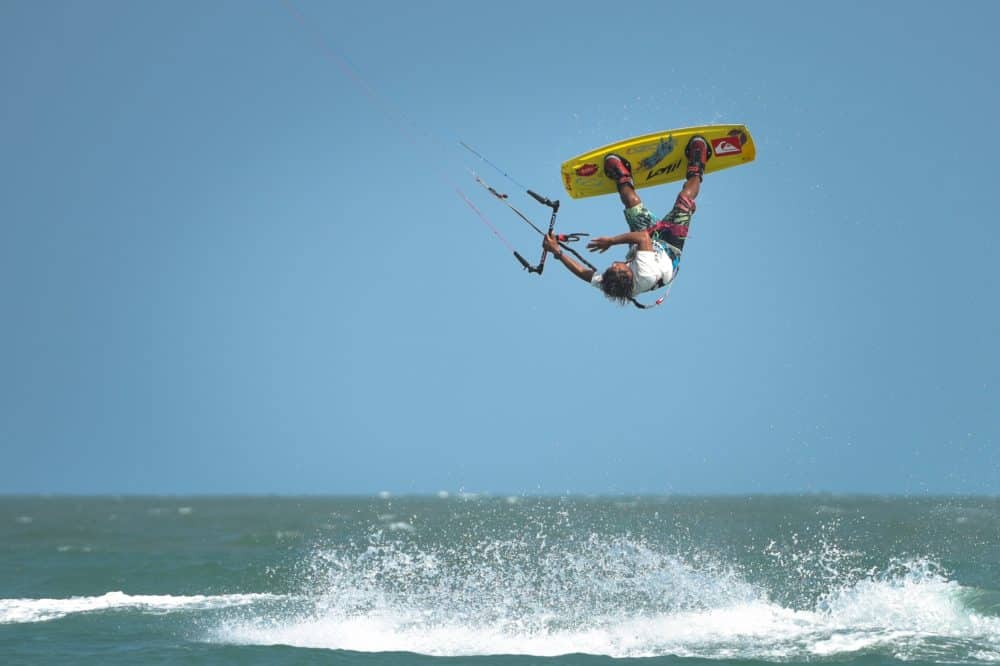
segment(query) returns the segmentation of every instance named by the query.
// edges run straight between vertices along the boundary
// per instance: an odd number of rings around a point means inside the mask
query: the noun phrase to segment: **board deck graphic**
[[[746,126],[729,124],[704,126],[676,129],[631,138],[595,149],[568,160],[561,167],[562,183],[572,198],[581,198],[618,192],[615,183],[603,174],[603,157],[609,153],[615,153],[629,160],[632,165],[633,177],[636,189],[659,185],[684,179],[686,168],[685,147],[689,139],[697,134],[706,138],[712,146],[713,155],[706,165],[705,174],[754,161],[755,149],[752,136]]]

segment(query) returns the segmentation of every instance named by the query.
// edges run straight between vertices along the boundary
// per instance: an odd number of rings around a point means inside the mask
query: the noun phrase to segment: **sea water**
[[[67,498],[0,498],[0,663],[194,663],[492,664],[729,663],[1000,663],[1000,502],[997,498],[749,497],[532,498],[442,495],[431,497],[315,498]]]

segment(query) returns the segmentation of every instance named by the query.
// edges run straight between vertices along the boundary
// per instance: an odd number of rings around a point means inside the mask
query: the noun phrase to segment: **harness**
[[[679,265],[681,254],[676,248],[666,243],[662,243],[654,239],[654,242],[667,254],[671,261],[672,265],[672,273],[671,282],[675,279],[679,269]],[[661,278],[657,282],[654,289],[659,289],[669,284]]]

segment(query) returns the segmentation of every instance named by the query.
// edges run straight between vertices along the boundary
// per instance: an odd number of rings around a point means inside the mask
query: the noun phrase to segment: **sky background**
[[[1000,111],[996,2],[681,3],[505,2],[56,1],[0,0],[0,493],[765,493],[997,493],[1000,488],[1000,332],[996,145]],[[457,144],[463,139],[528,187],[563,201],[558,228],[608,236],[626,229],[616,196],[571,200],[561,188],[558,165],[570,156],[633,135],[709,123],[746,123],[757,141],[757,162],[706,177],[678,280],[664,306],[648,312],[615,306],[551,261],[542,277],[527,275],[455,191],[459,187],[520,252],[535,260],[540,239],[468,176],[473,167],[543,225],[549,213]],[[673,184],[640,191],[654,213],[667,213],[678,188]]]

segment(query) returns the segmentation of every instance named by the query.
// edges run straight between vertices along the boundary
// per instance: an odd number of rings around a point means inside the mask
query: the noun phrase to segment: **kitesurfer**
[[[616,182],[619,195],[625,209],[624,213],[630,231],[613,237],[596,237],[588,243],[588,250],[602,252],[615,245],[628,244],[630,248],[624,261],[615,262],[602,273],[581,265],[562,252],[556,236],[550,232],[543,240],[543,247],[557,258],[573,274],[600,289],[610,300],[623,304],[629,303],[636,295],[663,287],[671,282],[675,276],[704,173],[705,165],[712,156],[711,147],[704,137],[697,135],[690,139],[685,149],[687,160],[686,180],[671,211],[658,223],[635,191],[630,162],[622,156],[611,154],[604,157],[604,174]]]

